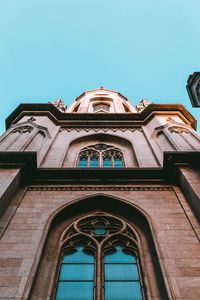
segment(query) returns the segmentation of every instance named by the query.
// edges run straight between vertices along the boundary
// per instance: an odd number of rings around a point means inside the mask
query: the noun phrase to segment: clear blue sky
[[[200,109],[192,109],[185,87],[188,76],[195,71],[200,71],[200,0],[29,0],[2,0],[0,6],[0,132],[4,132],[4,120],[20,103],[47,102],[59,97],[69,105],[73,99],[84,91],[102,86],[119,91],[128,97],[135,106],[143,97],[157,103],[182,103],[197,119],[200,114]]]

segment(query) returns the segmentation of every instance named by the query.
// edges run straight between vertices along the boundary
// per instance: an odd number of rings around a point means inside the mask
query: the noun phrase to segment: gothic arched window
[[[69,252],[64,253],[61,264],[58,285],[56,297],[57,300],[78,299],[80,298],[80,292],[81,294],[81,300],[88,300],[93,299],[94,277],[94,255],[86,251],[84,244],[79,243],[73,247],[74,249]]]
[[[110,105],[106,103],[97,103],[93,105],[93,111],[96,112],[109,112],[110,108]]]
[[[95,144],[97,145],[93,145],[83,148],[80,153],[78,158],[78,162],[77,166],[81,168],[87,167],[91,168],[96,167],[105,167],[103,168],[112,167],[119,168],[124,167],[124,161],[122,152],[117,148],[116,147],[104,144]]]
[[[56,284],[57,288],[54,292],[55,300],[123,300],[140,300],[144,299],[144,293],[140,271],[139,262],[138,249],[137,245],[138,243],[136,235],[131,227],[124,222],[108,214],[96,213],[75,222],[66,229],[62,236],[61,247],[61,257]]]

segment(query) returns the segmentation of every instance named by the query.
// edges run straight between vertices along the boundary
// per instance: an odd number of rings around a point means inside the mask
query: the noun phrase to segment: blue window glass
[[[93,168],[99,167],[99,161],[97,157],[91,157],[90,160],[90,167]]]
[[[121,157],[116,157],[118,158],[114,158],[114,165],[115,167],[119,167],[120,168],[124,166],[123,161]]]
[[[79,160],[78,167],[87,167],[87,158],[81,157]]]
[[[112,162],[111,157],[104,157],[103,160],[103,167],[112,167]]]
[[[84,251],[84,246],[78,245],[75,252],[64,255],[61,265],[58,284],[57,291],[55,299],[58,300],[80,300],[80,296],[82,300],[93,300],[94,276],[94,256],[89,254]]]
[[[106,235],[107,231],[105,228],[105,224],[103,223],[99,223],[101,222],[97,223],[94,225],[93,234],[96,235]]]
[[[82,149],[79,155],[78,167],[82,167],[83,168],[87,167],[92,168],[97,168],[101,167],[108,168],[114,167],[119,168],[124,167],[124,164],[123,155],[120,149],[114,147],[114,146],[103,144],[97,144],[95,145],[91,145]]]
[[[115,249],[116,251],[113,253],[105,256],[104,260],[105,268],[104,266],[105,274],[105,300],[142,300],[142,295],[139,276],[138,268],[136,258],[133,254],[125,253],[121,246],[116,246]]]
[[[109,281],[105,282],[105,300],[142,300],[142,296],[141,292],[140,283],[138,282],[128,282],[124,281],[116,282],[118,281],[108,282]]]
[[[55,300],[93,300],[93,282],[59,282],[56,296]]]

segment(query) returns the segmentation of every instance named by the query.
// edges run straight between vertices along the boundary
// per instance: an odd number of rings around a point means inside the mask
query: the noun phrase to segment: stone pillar
[[[195,169],[188,166],[189,167],[185,166],[179,168],[180,174],[179,179],[181,188],[190,205],[198,219],[200,220],[200,170]]]
[[[12,198],[16,193],[19,187],[20,177],[20,168],[10,169],[12,168],[0,168],[0,216],[2,216],[5,210],[8,206]]]

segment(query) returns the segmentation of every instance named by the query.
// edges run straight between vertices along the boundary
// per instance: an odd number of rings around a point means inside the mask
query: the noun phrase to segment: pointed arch
[[[64,232],[68,226],[75,221],[88,216],[97,211],[103,213],[109,214],[114,217],[122,220],[131,226],[138,242],[138,246],[141,263],[141,267],[143,275],[144,283],[146,290],[147,299],[151,292],[149,277],[152,277],[153,284],[157,289],[162,299],[169,299],[170,290],[166,280],[166,276],[154,234],[154,227],[150,217],[139,207],[119,197],[107,195],[103,193],[98,193],[98,194],[82,197],[74,200],[69,203],[54,209],[50,215],[45,227],[45,233],[43,236],[39,250],[36,256],[37,258],[29,278],[35,278],[34,281],[28,280],[28,284],[25,292],[29,299],[41,298],[51,294],[55,280],[57,267],[59,263],[59,245]],[[148,274],[148,270],[146,267],[145,257],[147,256],[147,262],[152,262],[152,269],[154,269],[154,274]],[[54,256],[56,260],[52,260]],[[49,299],[53,299],[52,295]]]
[[[105,133],[86,133],[85,135],[78,138],[74,140],[70,143],[68,148],[64,157],[63,164],[61,164],[65,167],[72,167],[76,166],[80,151],[85,147],[87,147],[91,145],[102,143],[110,145],[119,148],[123,154],[125,166],[130,167],[136,167],[139,165],[138,162],[136,155],[135,150],[133,146],[133,142],[131,142],[123,137],[115,134]]]
[[[20,123],[12,124],[10,127],[2,137],[1,136],[0,143],[0,149],[3,150],[27,151],[39,151],[39,150],[42,146],[44,142],[47,138],[51,138],[49,132],[47,128],[43,126],[41,126],[30,120],[28,120]]]

